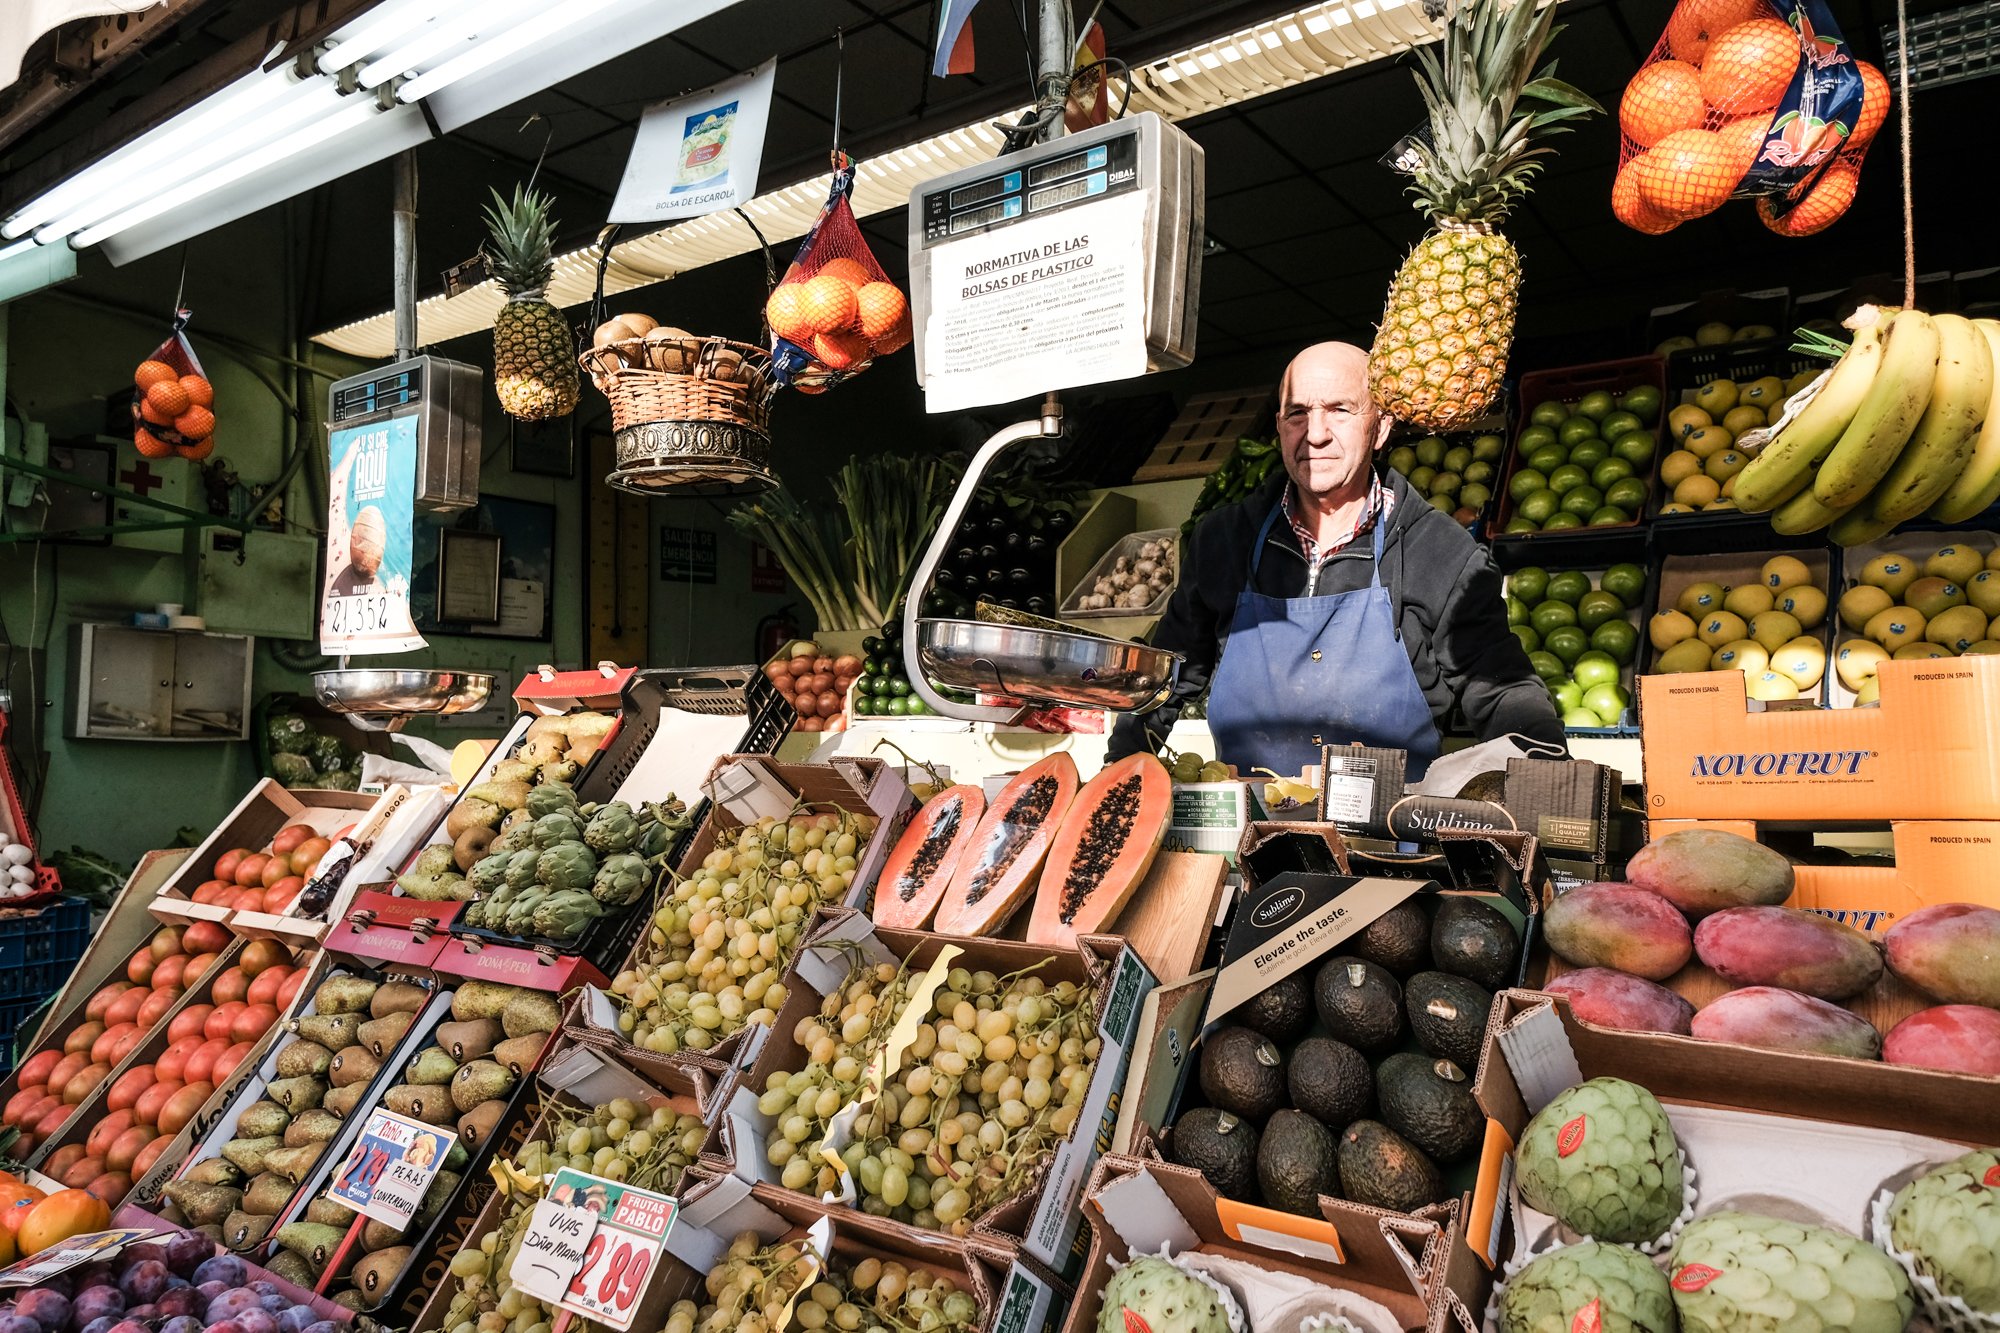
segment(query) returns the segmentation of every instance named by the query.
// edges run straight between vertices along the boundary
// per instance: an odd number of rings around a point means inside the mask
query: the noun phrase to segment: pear
[[[387,1249],[397,1244],[403,1233],[401,1228],[371,1218],[365,1223],[361,1236],[361,1246],[366,1251],[373,1252]]]
[[[500,1017],[508,1038],[516,1038],[535,1033],[553,1032],[561,1024],[561,1010],[553,996],[541,992],[521,991],[506,1003]]]
[[[266,1092],[271,1099],[281,1104],[294,1114],[321,1105],[327,1089],[326,1081],[316,1076],[307,1075],[277,1080],[267,1085]]]
[[[442,1085],[448,1083],[459,1070],[458,1062],[445,1050],[437,1046],[426,1048],[411,1060],[405,1068],[403,1078],[405,1083]]]
[[[277,1172],[268,1169],[250,1181],[243,1194],[242,1211],[267,1217],[279,1214],[291,1200],[296,1191],[296,1183]]]
[[[358,1030],[367,1019],[360,1013],[345,1013],[334,1015],[305,1015],[296,1020],[294,1027],[299,1036],[334,1051],[354,1043]]]
[[[379,1058],[384,1056],[398,1044],[415,1020],[416,1014],[406,1011],[399,1011],[374,1019],[360,1026],[358,1037],[360,1044]]]
[[[293,1147],[282,1147],[272,1150],[266,1158],[269,1169],[287,1178],[296,1185],[303,1183],[328,1146],[324,1141]]]
[[[476,1149],[488,1139],[498,1126],[507,1104],[504,1099],[493,1099],[481,1103],[459,1117],[457,1123],[460,1140],[471,1148]]]
[[[223,1231],[220,1223],[209,1223],[194,1228],[195,1232],[202,1235],[214,1245],[220,1247],[223,1243]]]
[[[422,1011],[433,993],[423,986],[400,980],[389,980],[374,992],[369,1010],[371,1018],[379,1020],[394,1014],[405,1013],[414,1015]]]
[[[350,1225],[356,1214],[344,1206],[325,1196],[313,1198],[308,1204],[303,1217],[307,1221],[338,1227],[344,1230]]]
[[[241,1211],[231,1212],[222,1225],[223,1243],[228,1249],[241,1252],[250,1250],[263,1242],[274,1220],[274,1216]]]
[[[362,1312],[369,1308],[368,1298],[350,1287],[344,1287],[331,1298],[331,1303],[342,1308],[358,1313]]]
[[[491,1060],[478,1060],[466,1065],[457,1071],[451,1081],[450,1092],[452,1104],[460,1114],[469,1112],[483,1102],[503,1097],[515,1085],[516,1077],[510,1069]]]
[[[182,1182],[197,1185],[237,1186],[242,1184],[245,1178],[240,1168],[223,1156],[203,1160],[190,1167],[181,1178]]]
[[[523,1075],[534,1069],[548,1040],[548,1033],[534,1033],[528,1035],[510,1038],[497,1044],[491,1052],[491,1058],[516,1073]]]
[[[317,1281],[316,1276],[300,1257],[281,1248],[274,1255],[260,1261],[261,1265],[274,1276],[310,1291]]]
[[[452,1018],[460,1022],[486,1018],[500,1018],[510,1000],[522,993],[519,988],[503,984],[479,981],[464,981],[455,990],[451,1004]]]
[[[251,1139],[237,1138],[225,1143],[221,1150],[224,1155],[242,1169],[247,1175],[254,1177],[264,1172],[269,1154],[282,1147],[282,1139],[275,1135]]]
[[[339,975],[325,978],[315,990],[312,1000],[312,1010],[317,1015],[333,1015],[359,1013],[368,1010],[379,988],[377,982],[351,975]]]
[[[352,1084],[367,1084],[381,1069],[380,1058],[366,1045],[354,1045],[344,1049],[333,1056],[327,1072],[328,1080],[334,1088],[343,1088]]]
[[[185,1180],[169,1181],[164,1187],[164,1194],[194,1226],[204,1226],[221,1223],[240,1205],[244,1191],[230,1187],[198,1184]]]
[[[280,1246],[298,1256],[315,1272],[323,1272],[345,1237],[344,1229],[308,1222],[293,1222],[277,1229],[276,1238]]]
[[[368,1092],[368,1083],[358,1082],[342,1087],[336,1088],[327,1094],[323,1107],[344,1120],[352,1114]]]
[[[355,1264],[350,1277],[353,1289],[377,1303],[387,1295],[391,1287],[410,1261],[414,1252],[412,1247],[404,1245],[382,1249],[371,1253]]]
[[[439,1171],[413,1218],[412,1229],[420,1229],[430,1224],[447,1202],[451,1200],[462,1177],[459,1171],[447,1168]],[[466,1163],[461,1156],[456,1164],[462,1168]]]
[[[327,1142],[339,1135],[342,1125],[341,1117],[322,1107],[304,1112],[284,1130],[284,1146],[289,1148]]]
[[[442,1127],[452,1127],[455,1113],[448,1089],[433,1085],[403,1085],[389,1087],[383,1099],[383,1104],[396,1113]]]
[[[492,1018],[463,1022],[447,1022],[439,1025],[434,1034],[435,1042],[457,1062],[461,1063],[486,1056],[506,1035],[500,1023]]]
[[[236,1129],[238,1134],[247,1137],[261,1137],[283,1133],[292,1120],[291,1114],[282,1105],[268,1100],[260,1100],[245,1108],[239,1117]]]
[[[281,1078],[289,1078],[325,1074],[333,1057],[331,1050],[313,1041],[300,1038],[292,1041],[278,1051],[276,1058],[276,1071]]]

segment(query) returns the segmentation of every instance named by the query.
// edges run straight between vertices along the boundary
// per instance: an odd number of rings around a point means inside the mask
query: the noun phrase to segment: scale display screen
[[[990,176],[921,195],[925,244],[940,242],[1090,200],[1139,190],[1145,183],[1140,179],[1138,131],[1132,131],[1028,167],[997,170]]]
[[[347,384],[334,390],[331,415],[336,423],[414,403],[421,398],[423,391],[423,370],[421,366],[410,366],[371,380]]]

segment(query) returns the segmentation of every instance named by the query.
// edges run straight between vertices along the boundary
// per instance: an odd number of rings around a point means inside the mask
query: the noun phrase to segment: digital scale
[[[355,427],[408,417],[415,418],[417,447],[416,507],[434,512],[453,512],[477,503],[481,446],[482,378],[479,368],[437,357],[420,355],[335,382],[329,390],[328,425],[334,437]]]

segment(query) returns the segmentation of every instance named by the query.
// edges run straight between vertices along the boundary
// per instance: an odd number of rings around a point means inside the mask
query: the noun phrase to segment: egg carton
[[[1159,529],[1130,534],[1112,545],[1068,595],[1059,612],[1064,617],[1089,618],[1157,616],[1163,612],[1178,583],[1181,561],[1177,530]],[[1085,607],[1084,602],[1093,595],[1099,580],[1130,572],[1145,558],[1144,551],[1151,543],[1162,547],[1169,565],[1167,587],[1145,606]]]

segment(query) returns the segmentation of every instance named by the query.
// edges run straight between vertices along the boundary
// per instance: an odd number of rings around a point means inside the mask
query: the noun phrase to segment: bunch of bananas
[[[1774,530],[1789,536],[1829,528],[1832,541],[1845,547],[1866,544],[1925,512],[1944,522],[1962,522],[2000,499],[2000,321],[1866,306],[1856,314],[1854,339],[1807,403],[1736,477],[1733,499],[1745,512],[1769,512]]]

